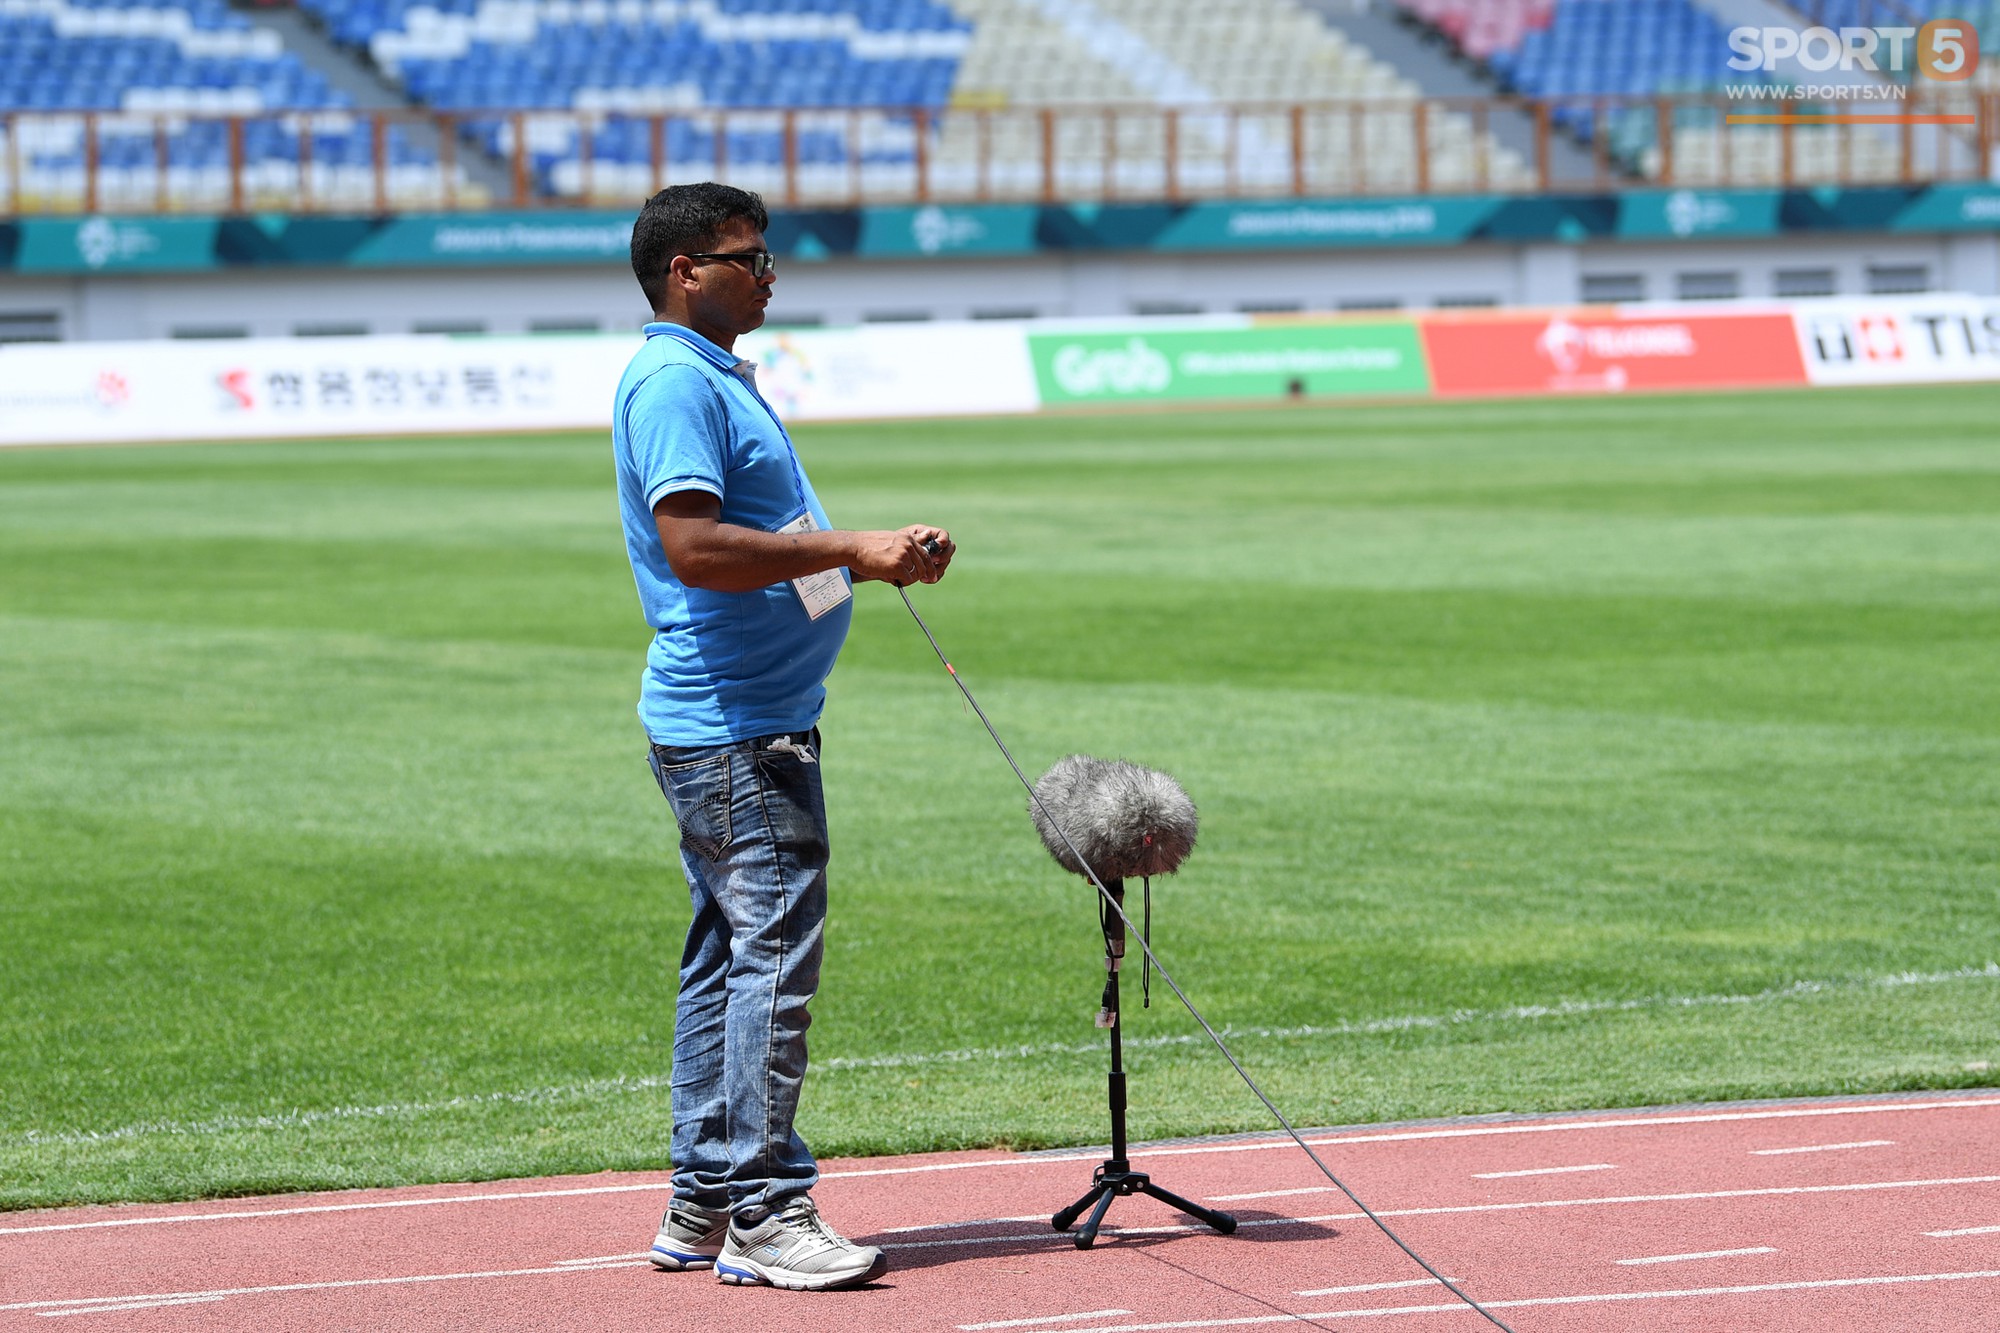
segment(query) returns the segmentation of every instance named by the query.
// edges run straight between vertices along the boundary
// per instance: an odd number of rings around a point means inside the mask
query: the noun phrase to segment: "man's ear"
[[[666,281],[677,289],[697,285],[695,278],[695,265],[684,255],[676,255],[670,259],[666,269]]]

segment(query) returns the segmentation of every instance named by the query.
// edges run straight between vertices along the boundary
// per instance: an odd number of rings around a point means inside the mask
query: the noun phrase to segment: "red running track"
[[[888,1249],[890,1274],[865,1288],[817,1295],[724,1286],[707,1273],[661,1274],[642,1260],[668,1192],[664,1174],[626,1174],[0,1215],[0,1328],[146,1330],[594,1330],[744,1328],[769,1333],[939,1329],[940,1333],[1123,1333],[1312,1327],[1407,1333],[1465,1333],[1488,1326],[1412,1265],[1278,1136],[1144,1146],[1133,1159],[1165,1187],[1238,1213],[1240,1232],[1219,1238],[1143,1197],[1117,1200],[1097,1249],[1083,1253],[1048,1228],[1047,1215],[1082,1193],[1100,1153],[956,1154],[824,1163],[818,1200],[837,1228]],[[1800,1330],[2000,1331],[2000,1094],[1987,1092],[1498,1118],[1309,1132],[1328,1163],[1429,1258],[1521,1333],[1765,1333]]]

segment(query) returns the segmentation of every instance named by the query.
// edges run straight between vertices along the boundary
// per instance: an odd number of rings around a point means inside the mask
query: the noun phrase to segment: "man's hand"
[[[849,562],[848,568],[856,581],[879,580],[902,586],[917,582],[934,583],[943,577],[957,548],[946,530],[926,525],[913,525],[893,532],[879,531],[851,533],[857,547],[855,558]]]

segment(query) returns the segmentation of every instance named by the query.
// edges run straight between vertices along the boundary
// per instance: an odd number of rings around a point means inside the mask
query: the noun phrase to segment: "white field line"
[[[1442,1015],[1408,1015],[1281,1028],[1221,1028],[1224,1037],[1281,1040],[1375,1035],[1494,1022],[1527,1022],[1592,1014],[1752,1005],[1832,993],[1942,985],[1975,980],[2000,980],[2000,961],[1948,971],[1803,981],[1752,993],[1641,997],[1621,1000],[1573,1001],[1495,1009],[1465,1009]],[[85,1144],[155,1136],[207,1136],[261,1130],[288,1129],[338,1121],[404,1118],[482,1106],[593,1100],[668,1087],[669,1075],[620,1076],[530,1089],[470,1094],[441,1099],[211,1117],[206,1119],[147,1121],[103,1130],[23,1131],[0,1137],[0,1141],[32,1145]],[[1102,1054],[1101,1042],[1025,1044],[1020,1046],[827,1058],[812,1065],[817,1072],[905,1068]],[[1151,1049],[1208,1044],[1201,1033],[1128,1039],[1127,1048]]]
[[[1480,1173],[1474,1173],[1472,1178],[1486,1180],[1601,1171],[1619,1169],[1613,1164],[1603,1164],[1593,1164],[1526,1169]]]
[[[1293,1294],[1304,1297],[1318,1297],[1430,1286],[1438,1285],[1434,1278],[1392,1281],[1298,1291]],[[1451,1283],[1460,1283],[1462,1279],[1452,1278]]]
[[[957,1328],[965,1333],[981,1333],[981,1331],[1051,1325],[1056,1323],[1133,1314],[1129,1309],[1106,1309],[1094,1311],[958,1325]]]
[[[1923,1234],[1930,1238],[1953,1238],[1962,1236],[1977,1235],[2000,1234],[2000,1226],[1981,1226],[1968,1228],[1927,1232]]]
[[[1622,1259],[1613,1262],[1622,1266],[1640,1266],[1777,1253],[1776,1247],[1762,1246],[1735,1249]]]
[[[1680,1299],[1879,1286],[2000,1279],[2000,1270],[1814,1280],[1677,1290],[1587,1294],[1480,1301],[1488,1310]],[[1079,1330],[1063,1330],[1059,1333],[1163,1333],[1168,1330],[1224,1328],[1443,1313],[1470,1313],[1470,1307],[1460,1303],[1356,1309],[1215,1319],[1103,1326]]]
[[[1870,1148],[1884,1146],[1894,1146],[1894,1141],[1885,1140],[1851,1142],[1753,1150],[1750,1155],[1785,1155]]]

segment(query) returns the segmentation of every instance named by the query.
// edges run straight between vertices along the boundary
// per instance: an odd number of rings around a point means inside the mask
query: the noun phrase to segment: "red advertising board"
[[[1429,316],[1421,324],[1436,391],[1440,396],[1615,392],[1676,389],[1803,385],[1808,381],[1790,313],[1695,314],[1628,307],[1494,316]]]

